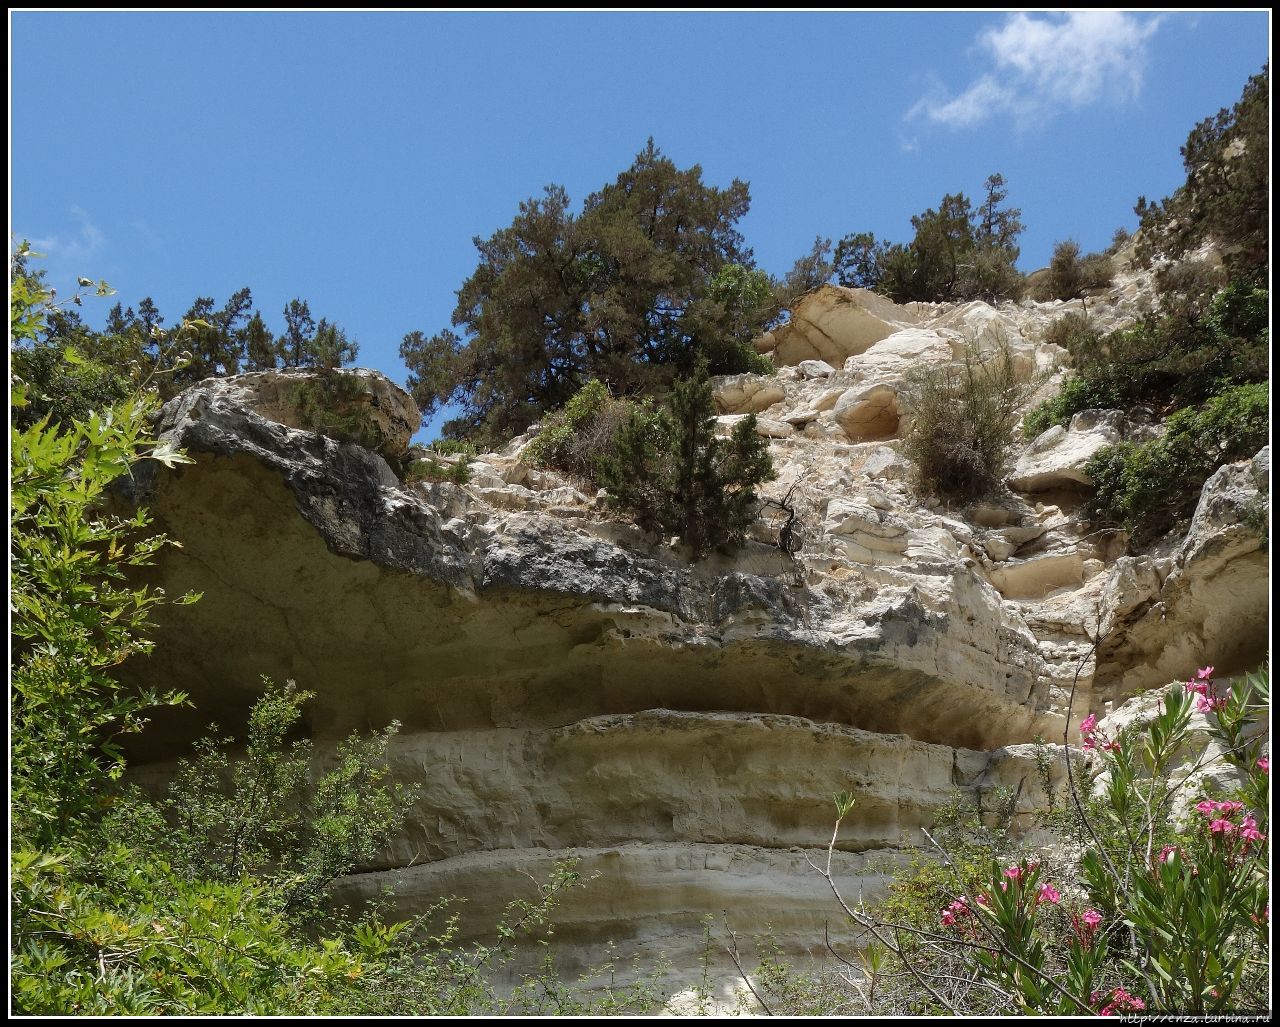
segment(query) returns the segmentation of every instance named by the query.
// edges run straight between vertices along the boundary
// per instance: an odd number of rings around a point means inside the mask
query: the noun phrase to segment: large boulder
[[[1091,459],[1105,448],[1115,445],[1124,437],[1124,415],[1119,411],[1089,410],[1074,414],[1069,426],[1055,425],[1040,434],[1020,456],[1008,481],[1010,488],[1022,492],[1037,492],[1062,489],[1078,489],[1094,485],[1085,469]]]
[[[810,360],[821,360],[834,367],[842,366],[847,358],[863,352],[873,344],[917,320],[914,315],[883,297],[867,290],[826,285],[807,295],[796,304],[787,323],[770,333],[775,363],[782,365],[797,365]]]
[[[296,369],[256,372],[206,380],[196,389],[185,393],[179,402],[252,412],[268,422],[329,435],[341,441],[360,441],[392,461],[403,455],[421,424],[421,416],[411,396],[380,372],[370,369],[354,368],[350,369]]]

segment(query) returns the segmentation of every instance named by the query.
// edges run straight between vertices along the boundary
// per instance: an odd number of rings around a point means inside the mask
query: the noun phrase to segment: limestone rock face
[[[411,397],[379,372],[367,369],[292,369],[284,371],[253,372],[202,382],[203,402],[239,407],[256,413],[266,421],[301,429],[307,428],[300,408],[303,390],[308,390],[323,409],[322,417],[331,416],[336,423],[346,419],[357,419],[371,430],[379,441],[375,449],[390,459],[405,453],[413,435],[421,425],[420,413]],[[339,387],[329,387],[335,381]]]
[[[1087,455],[1134,428],[1115,414],[1087,412],[1062,431],[1022,448],[1010,490],[960,510],[916,493],[900,441],[910,426],[904,384],[912,371],[1008,348],[1031,374],[1060,358],[1038,340],[1062,305],[895,305],[871,294],[825,286],[798,303],[791,320],[755,344],[773,355],[777,373],[715,379],[719,433],[754,413],[777,470],[746,546],[690,565],[681,550],[609,514],[602,497],[522,456],[532,432],[472,462],[469,483],[402,484],[390,465],[418,423],[411,401],[377,374],[359,372],[384,454],[303,429],[288,400],[292,375],[247,375],[202,383],[165,406],[159,427],[197,461],[171,470],[147,464],[125,488],[183,548],[164,551],[151,579],[173,594],[200,589],[201,603],[164,610],[153,656],[125,665],[139,683],[189,691],[198,711],[167,711],[137,740],[131,766],[158,781],[206,723],[239,724],[267,674],[317,692],[306,726],[323,754],[348,733],[398,719],[404,727],[391,752],[396,773],[425,785],[409,823],[382,859],[342,882],[342,897],[354,901],[392,883],[400,913],[418,911],[443,894],[465,895],[464,937],[491,931],[501,907],[564,855],[601,877],[566,900],[557,937],[584,964],[598,963],[606,939],[695,968],[702,949],[701,916],[729,909],[801,953],[840,920],[808,860],[824,855],[834,818],[831,794],[851,790],[857,803],[838,836],[836,864],[870,900],[884,884],[881,869],[957,791],[990,807],[997,789],[1015,790],[1026,822],[1040,798],[1033,740],[1212,660],[1226,673],[1266,652],[1267,560],[1254,526],[1268,490],[1269,450],[1213,475],[1185,539],[1155,553],[1125,555],[1123,538],[1080,520]],[[1122,289],[1090,304],[1100,324],[1124,325],[1132,298]]]
[[[789,322],[771,333],[775,363],[793,366],[811,360],[824,361],[834,367],[841,366],[847,358],[863,352],[873,344],[915,320],[907,311],[871,291],[827,285],[820,288],[798,303]]]
[[[1092,485],[1093,481],[1084,470],[1090,459],[1103,449],[1116,444],[1123,438],[1123,414],[1118,411],[1085,411],[1075,415],[1068,427],[1054,425],[1037,437],[1020,457],[1008,481],[1009,487],[1022,492],[1033,492]]]

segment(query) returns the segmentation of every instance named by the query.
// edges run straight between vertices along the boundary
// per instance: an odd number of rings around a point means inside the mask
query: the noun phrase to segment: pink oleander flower
[[[1122,747],[1118,741],[1109,741],[1111,742],[1106,742],[1100,747],[1104,751],[1117,751]]]
[[[944,926],[954,926],[956,922],[956,915],[949,910],[944,910],[941,915],[941,924]]]
[[[1197,671],[1197,679],[1202,680],[1207,680],[1212,678],[1215,669],[1212,665],[1202,668]]]
[[[1117,1011],[1122,1012],[1140,1011],[1145,1009],[1145,1003],[1139,998],[1128,993],[1125,989],[1117,987],[1110,996],[1111,1002],[1100,1010],[1099,1015],[1104,1016],[1113,1016]]]
[[[1218,811],[1231,815],[1243,809],[1243,803],[1236,801],[1222,801],[1216,803],[1215,806]]]
[[[1090,735],[1096,730],[1098,718],[1096,714],[1092,713],[1080,724],[1080,731],[1081,735],[1086,737]]]
[[[1204,694],[1197,697],[1195,705],[1196,712],[1203,714],[1208,714],[1225,708],[1227,704],[1227,698],[1211,697],[1206,697]]]
[[[1175,845],[1167,845],[1162,848],[1157,860],[1162,864],[1171,861],[1175,855],[1182,856],[1181,849]]]
[[[1259,758],[1256,765],[1260,769],[1265,773],[1269,773],[1269,758],[1265,756]]]
[[[1240,829],[1240,836],[1248,841],[1255,841],[1260,842],[1265,840],[1265,836],[1258,831],[1256,820],[1251,816],[1245,816]]]
[[[1202,696],[1206,696],[1210,688],[1210,683],[1206,681],[1188,681],[1185,685],[1185,691],[1188,693],[1196,693]]]
[[[1091,930],[1096,929],[1100,924],[1102,920],[1101,914],[1097,911],[1093,909],[1087,909],[1081,916],[1081,920]]]
[[[1014,881],[1020,881],[1024,874],[1024,869],[1020,866],[1012,866],[1004,871],[1004,876]]]
[[[1215,803],[1210,800],[1204,800],[1196,804],[1195,809],[1205,815],[1210,817],[1215,812],[1217,808]],[[1166,849],[1171,848],[1166,846]]]
[[[1209,826],[1211,833],[1220,833],[1226,836],[1235,832],[1235,826],[1228,820],[1220,818],[1211,822]]]
[[[1046,901],[1052,904],[1058,904],[1061,899],[1061,893],[1051,884],[1046,882],[1040,885],[1038,900]]]

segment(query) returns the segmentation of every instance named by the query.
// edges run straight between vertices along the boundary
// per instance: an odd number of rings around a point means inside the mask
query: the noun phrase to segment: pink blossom
[[[1223,709],[1227,704],[1227,700],[1223,698],[1201,695],[1197,697],[1195,705],[1196,712],[1206,714]]]
[[[1257,829],[1257,824],[1255,819],[1251,816],[1245,816],[1242,823],[1240,830],[1241,837],[1249,841],[1261,841],[1265,839],[1265,835],[1261,834]]]
[[[1099,1015],[1104,1016],[1114,1015],[1117,1011],[1124,1012],[1145,1010],[1145,1003],[1139,998],[1128,993],[1124,988],[1116,987],[1111,996],[1111,1002],[1100,1010]]]
[[[1167,863],[1171,861],[1175,855],[1181,856],[1181,851],[1179,847],[1175,845],[1167,845],[1162,848],[1158,858],[1160,863]]]
[[[1197,674],[1197,678],[1200,680],[1207,680],[1212,678],[1215,669],[1212,665],[1198,669]]]
[[[1004,876],[1014,881],[1019,881],[1023,877],[1024,871],[1021,866],[1012,866],[1004,871]]]
[[[1100,924],[1102,920],[1101,914],[1097,911],[1093,909],[1088,909],[1081,915],[1081,919],[1091,930],[1097,928]]]
[[[1269,758],[1265,756],[1258,759],[1257,764],[1258,768],[1262,770],[1265,773],[1269,773]]]
[[[944,910],[941,915],[941,922],[943,926],[953,926],[956,922],[956,915],[949,910]]]
[[[1211,816],[1216,810],[1216,804],[1210,800],[1204,800],[1194,806],[1196,810],[1207,816]]]
[[[1243,803],[1236,801],[1222,801],[1215,804],[1217,810],[1224,813],[1231,815],[1243,809]]]
[[[1203,696],[1208,694],[1210,687],[1210,683],[1206,681],[1188,681],[1185,685],[1185,691],[1188,693],[1196,693]]]
[[[1118,741],[1111,741],[1103,744],[1100,748],[1104,751],[1117,751],[1122,747]]]
[[[1218,819],[1211,822],[1209,826],[1211,833],[1222,833],[1224,836],[1229,835],[1235,831],[1235,827],[1229,820],[1223,819]]]
[[[1088,735],[1093,733],[1096,729],[1098,719],[1096,713],[1092,713],[1080,724],[1080,731],[1082,735]]]
[[[1045,901],[1055,904],[1059,903],[1061,899],[1061,893],[1051,884],[1046,882],[1041,885],[1039,891],[1039,899]]]

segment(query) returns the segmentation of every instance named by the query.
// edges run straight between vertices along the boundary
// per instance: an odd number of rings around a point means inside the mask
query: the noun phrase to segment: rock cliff
[[[1091,411],[1025,445],[1003,495],[958,511],[913,495],[899,447],[911,414],[899,400],[910,369],[1008,345],[1020,376],[1050,393],[1066,354],[1039,339],[1065,304],[898,306],[863,291],[824,287],[799,304],[790,323],[756,343],[776,364],[775,375],[723,378],[714,383],[723,425],[754,412],[780,475],[765,491],[792,509],[800,551],[778,545],[783,513],[766,508],[743,550],[690,566],[678,551],[605,514],[597,496],[520,458],[529,436],[473,463],[470,483],[403,485],[390,464],[419,423],[409,398],[376,372],[356,372],[358,405],[379,426],[380,453],[303,429],[274,373],[207,381],[167,404],[159,427],[197,460],[192,466],[147,469],[127,489],[183,547],[166,553],[153,578],[171,592],[203,590],[203,601],[165,613],[154,654],[131,669],[139,681],[188,689],[199,711],[159,718],[135,755],[142,777],[159,778],[204,723],[238,724],[266,674],[317,692],[306,727],[322,748],[353,730],[403,722],[391,754],[397,773],[424,785],[408,827],[379,862],[343,881],[339,897],[354,900],[392,884],[401,911],[421,909],[443,894],[466,896],[463,936],[491,929],[503,904],[566,855],[596,880],[569,895],[558,916],[561,955],[592,964],[606,939],[692,967],[702,947],[701,917],[724,912],[746,932],[770,926],[786,951],[819,947],[825,922],[839,923],[826,884],[808,867],[830,840],[834,791],[851,791],[858,802],[839,833],[837,867],[871,898],[895,856],[958,790],[989,804],[1009,788],[1025,815],[1041,794],[1032,739],[1061,737],[1065,718],[1113,707],[1140,690],[1180,676],[1210,656],[1224,675],[1260,660],[1267,645],[1267,560],[1248,510],[1268,488],[1268,451],[1213,475],[1186,535],[1147,555],[1126,555],[1123,536],[1095,530],[1077,512],[1090,485],[1081,468],[1101,445],[1151,429],[1138,417]],[[1143,284],[1131,276],[1091,303],[1090,315],[1112,325],[1131,317]]]

